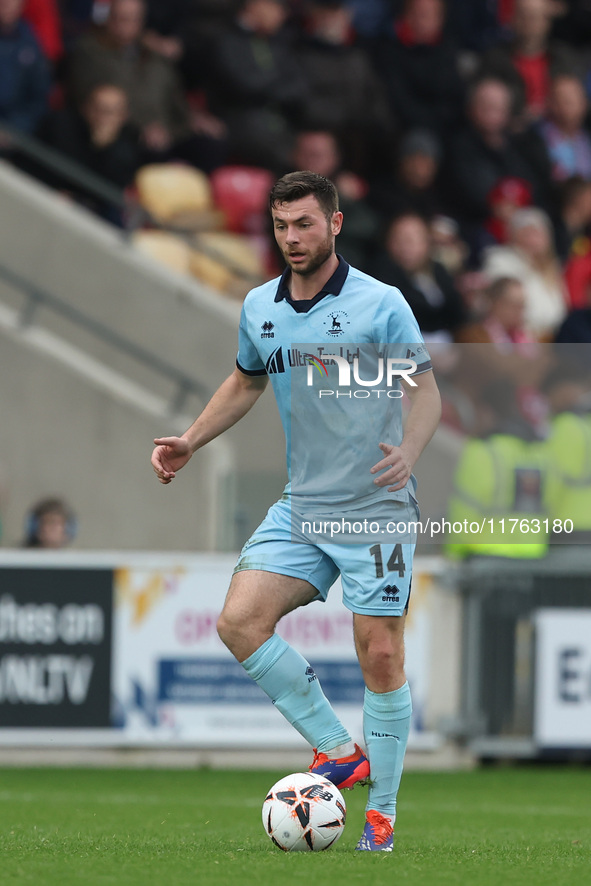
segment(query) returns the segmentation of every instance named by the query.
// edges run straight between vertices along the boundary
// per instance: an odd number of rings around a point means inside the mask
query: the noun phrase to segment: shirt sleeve
[[[239,370],[245,374],[251,376],[259,376],[266,375],[267,371],[263,362],[248,332],[248,324],[245,309],[245,305],[243,305],[241,315],[239,330],[239,346],[236,364]]]
[[[415,317],[410,307],[399,289],[391,288],[387,294],[381,301],[374,318],[374,341],[379,344],[383,355],[391,358],[411,360],[417,364],[417,369],[411,374],[420,374],[432,369],[431,359]]]

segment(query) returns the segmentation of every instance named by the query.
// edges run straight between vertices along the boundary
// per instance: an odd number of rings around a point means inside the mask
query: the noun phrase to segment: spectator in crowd
[[[491,283],[481,270],[467,269],[460,274],[455,279],[456,286],[461,294],[467,317],[474,318],[479,318],[485,314],[488,306],[488,289]]]
[[[468,0],[447,0],[449,30],[453,32],[461,49],[470,51],[474,53],[481,53],[495,45],[507,35],[507,15],[506,8],[512,5],[512,0]]]
[[[463,347],[455,349],[456,363],[453,368],[454,392],[460,396],[452,397],[460,418],[464,415],[469,425],[475,414],[470,404],[477,409],[484,387],[500,379],[509,380],[516,388],[516,395],[521,415],[543,436],[547,412],[545,403],[538,386],[552,360],[550,349],[534,341],[526,326],[525,319],[526,297],[522,283],[514,277],[501,277],[488,284],[472,313],[474,319],[456,332],[456,339]]]
[[[138,132],[129,122],[129,117],[127,96],[120,87],[103,83],[93,89],[78,109],[69,107],[53,112],[45,122],[39,136],[49,145],[97,175],[123,190],[131,184],[140,162],[140,153]],[[111,205],[77,188],[73,196],[89,208],[108,219],[121,222]],[[53,186],[72,193],[72,186],[69,182],[49,181]]]
[[[175,33],[182,39],[184,35],[184,29],[196,23],[207,28],[213,25],[224,26],[231,24],[237,8],[240,4],[240,0],[169,0],[165,3],[160,0],[147,0],[148,15],[147,19],[148,27],[153,29],[159,34]]]
[[[571,311],[567,316],[556,333],[555,342],[563,344],[591,344],[591,307],[587,307]],[[588,370],[588,352],[586,348],[585,351],[580,354],[581,360],[585,365],[585,369]],[[591,297],[589,301],[591,304]]]
[[[589,237],[591,233],[591,181],[579,176],[572,176],[561,183],[558,192],[558,213],[555,222],[556,248],[561,261],[568,264],[572,258],[581,258],[587,255],[591,250],[591,243]]]
[[[485,224],[486,231],[490,236],[489,245],[506,243],[509,235],[508,230],[512,216],[517,210],[532,205],[532,190],[530,186],[525,180],[513,177],[507,177],[499,180],[489,193],[487,200],[490,208],[490,215]]]
[[[56,0],[25,0],[23,16],[30,26],[38,40],[46,57],[54,64],[58,62],[63,53],[62,27],[60,13]]]
[[[459,120],[461,111],[463,87],[458,70],[456,48],[444,29],[445,9],[443,0],[406,0],[402,15],[395,20],[389,34],[374,43],[373,55],[377,69],[384,81],[395,121],[401,128],[428,128],[442,135]]]
[[[590,308],[591,301],[591,182],[580,177],[574,177],[564,182],[561,197],[561,214],[556,225],[557,234],[565,266],[564,275],[568,293],[569,307],[573,310]]]
[[[498,77],[508,84],[515,96],[515,111],[524,124],[539,119],[546,110],[551,79],[562,73],[582,74],[581,64],[573,49],[549,39],[553,19],[552,8],[548,0],[515,0],[511,23],[512,39],[505,44],[501,44],[487,52],[482,61],[482,73]]]
[[[581,47],[588,45],[591,38],[591,6],[588,0],[559,0],[552,5],[555,16],[553,23],[552,36],[572,46]]]
[[[29,134],[33,133],[48,109],[48,100],[51,82],[48,63],[33,33],[23,17],[24,0],[0,0],[0,124],[5,123],[17,130]]]
[[[415,214],[406,214],[393,219],[388,229],[385,240],[385,248],[374,263],[372,274],[387,284],[399,288],[410,305],[426,340],[450,341],[458,327],[465,321],[465,312],[461,297],[450,275],[442,265],[431,258],[431,239],[428,225],[423,218]]]
[[[107,82],[119,85],[128,94],[131,118],[141,129],[147,146],[154,151],[167,151],[175,140],[187,137],[189,130],[188,110],[172,65],[141,45],[144,22],[145,6],[143,0],[113,0],[105,25],[90,31],[82,37],[72,53],[69,68],[70,94],[79,106],[95,86]]]
[[[176,62],[188,90],[202,89],[207,79],[208,70],[212,63],[211,50],[220,32],[231,25],[238,5],[238,0],[175,0],[165,3],[160,0],[147,0],[148,4],[147,28],[144,37],[144,43],[156,52]]]
[[[58,0],[61,12],[63,37],[66,51],[69,51],[81,34],[88,30],[92,24],[104,24],[108,15],[109,5],[109,0],[102,2],[96,2],[96,0]]]
[[[356,33],[363,38],[376,38],[385,32],[392,18],[393,10],[397,4],[397,0],[348,0],[347,4],[353,13],[353,26]]]
[[[563,74],[558,76],[552,81],[549,92],[547,112],[540,124],[540,131],[547,148],[552,164],[552,176],[554,180],[561,181],[571,176],[578,175],[591,180],[591,138],[584,128],[584,124],[588,111],[587,99],[583,85],[579,79],[571,75]]]
[[[430,221],[429,226],[432,244],[431,251],[431,258],[441,264],[454,279],[463,274],[469,253],[468,245],[462,239],[458,223],[448,215],[436,215]]]
[[[569,307],[573,310],[591,307],[591,251],[588,240],[585,246],[586,251],[580,255],[572,255],[566,265],[564,274],[568,295]]]
[[[513,216],[509,225],[510,237],[508,245],[491,247],[485,253],[484,271],[493,280],[502,277],[511,276],[522,282],[526,296],[526,312],[525,325],[529,334],[539,341],[550,341],[566,313],[567,304],[565,287],[560,264],[554,248],[552,228],[548,216],[538,208],[519,209]]]
[[[283,31],[288,14],[286,3],[281,0],[244,0],[232,27],[220,34],[212,49],[210,77],[207,91],[211,110],[225,121],[228,126],[231,158],[239,162],[266,167],[279,171],[288,168],[293,148],[294,129],[301,117],[307,95],[306,83],[293,50]]]
[[[546,203],[543,183],[526,156],[521,143],[510,131],[512,96],[509,88],[502,80],[487,77],[474,83],[469,92],[467,108],[467,124],[451,142],[448,160],[449,201],[452,214],[463,222],[473,242],[481,236],[481,227],[490,214],[489,194],[501,179],[508,177],[524,179],[531,187],[534,197]]]
[[[212,41],[223,27],[230,25],[237,6],[236,0],[169,0],[165,3],[160,0],[147,0],[147,11],[146,30],[143,36],[144,45],[173,62],[177,63],[187,88],[193,90],[201,88],[205,82],[210,61],[209,52]]]
[[[41,548],[51,550],[66,548],[75,538],[77,529],[75,516],[70,508],[61,498],[46,498],[35,504],[26,518],[25,537],[22,547],[29,548]]]
[[[386,148],[392,131],[390,113],[384,88],[364,50],[352,43],[352,12],[343,0],[308,0],[304,22],[304,33],[297,46],[298,59],[308,84],[308,97],[304,108],[302,121],[303,127],[328,129],[336,133],[347,145],[348,153],[358,172],[367,172],[370,162],[374,169],[379,159],[381,145]],[[382,149],[384,162],[389,152]]]
[[[296,139],[292,165],[292,170],[308,170],[327,177],[335,183],[339,197],[339,204],[346,220],[339,236],[339,251],[343,253],[352,265],[363,270],[367,269],[378,230],[378,218],[365,200],[368,188],[365,181],[355,174],[343,167],[342,155],[336,137],[328,131],[301,131]]]
[[[146,150],[145,160],[185,159],[208,171],[224,161],[217,155],[223,142],[223,129],[200,131],[199,121],[191,120],[190,112],[175,69],[171,62],[142,45],[145,8],[144,0],[112,0],[106,23],[81,37],[70,57],[68,82],[70,94],[75,104],[80,106],[95,86],[109,82],[122,88],[128,97],[130,120],[140,129]]]
[[[184,37],[191,18],[192,4],[191,0],[170,0],[165,4],[147,0],[146,27],[142,39],[143,45],[164,58],[174,63],[180,62],[186,50]]]
[[[374,178],[370,196],[371,204],[387,219],[405,212],[412,212],[429,219],[443,211],[444,207],[438,180],[442,151],[440,141],[428,130],[410,130],[402,139],[399,147],[397,166],[393,175]]]
[[[465,326],[458,332],[457,341],[461,342],[505,344],[522,344],[533,341],[526,329],[525,322],[526,297],[523,285],[517,278],[507,277],[499,277],[488,287],[486,310],[482,318]]]

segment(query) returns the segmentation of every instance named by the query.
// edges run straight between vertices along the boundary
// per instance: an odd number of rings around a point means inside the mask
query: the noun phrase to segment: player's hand
[[[184,466],[190,459],[193,453],[186,439],[182,437],[167,437],[154,439],[155,448],[151,457],[152,466],[161,484],[168,484],[176,477],[176,472]]]
[[[412,471],[412,465],[401,448],[390,444],[380,443],[379,447],[382,451],[385,457],[379,462],[371,468],[370,472],[373,474],[383,471],[384,472],[374,479],[374,484],[380,487],[388,486],[387,491],[391,492],[400,490],[405,486],[410,478]]]

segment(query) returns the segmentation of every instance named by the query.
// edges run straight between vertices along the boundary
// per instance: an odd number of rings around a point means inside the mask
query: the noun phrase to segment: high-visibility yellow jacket
[[[566,521],[572,520],[574,532],[591,532],[591,416],[564,412],[553,418],[549,435],[546,441],[549,456],[556,479],[549,504],[550,516],[564,525]]]
[[[547,552],[549,532],[546,500],[549,479],[547,450],[544,443],[527,441],[509,434],[495,434],[486,439],[471,439],[466,443],[457,466],[454,478],[454,492],[449,503],[447,520],[453,525],[445,549],[455,557],[482,555],[521,558],[542,558]],[[479,528],[477,532],[463,530],[465,520],[471,529]],[[462,532],[457,531],[461,522]]]

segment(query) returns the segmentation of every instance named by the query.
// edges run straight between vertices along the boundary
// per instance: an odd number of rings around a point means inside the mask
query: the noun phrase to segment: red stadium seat
[[[226,229],[235,233],[260,234],[265,230],[267,215],[267,207],[269,191],[274,181],[274,176],[269,170],[246,166],[224,166],[212,172],[210,179],[214,203],[226,216]]]

